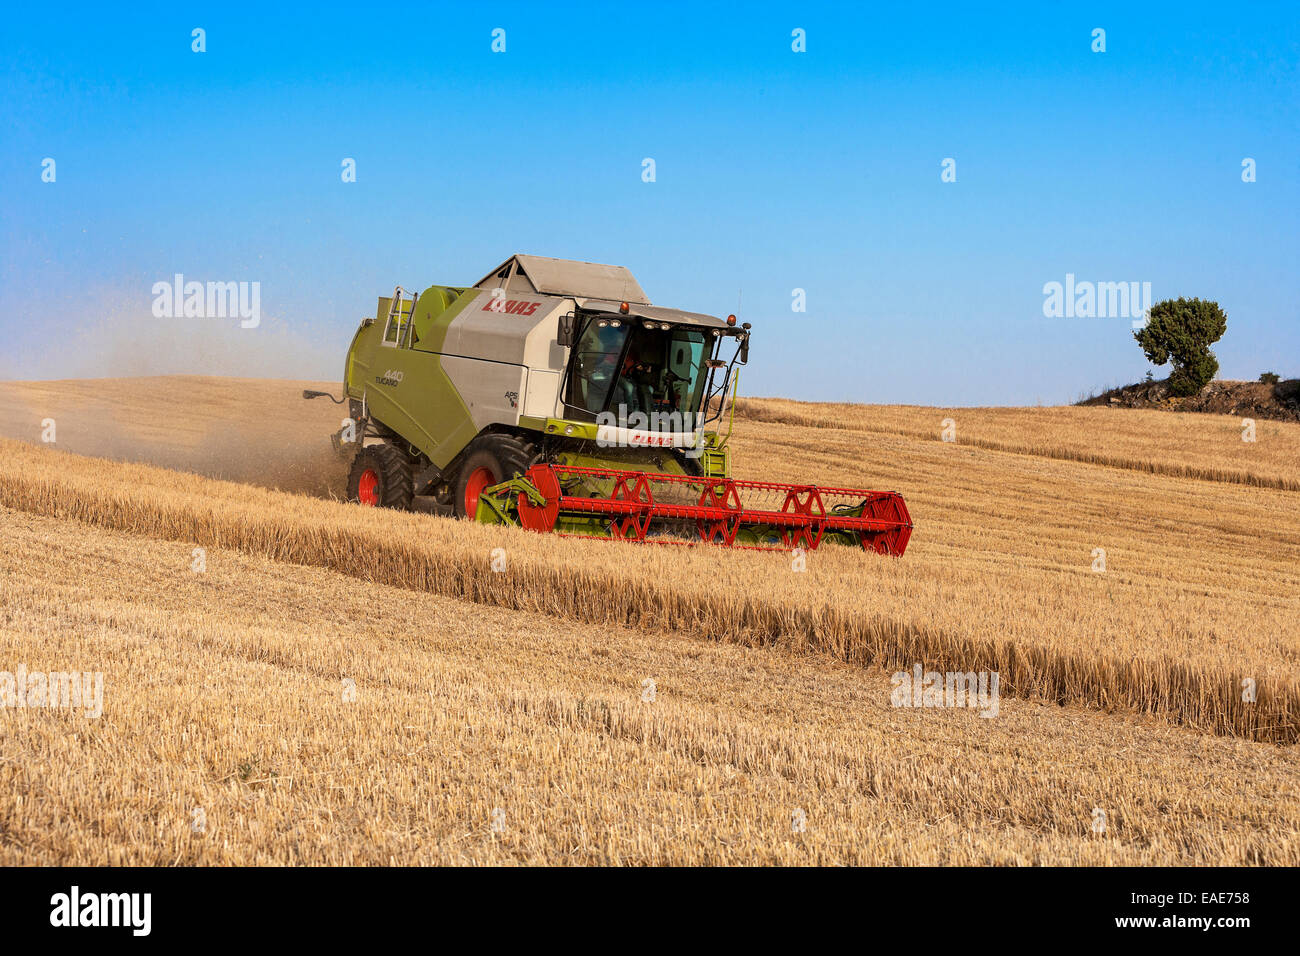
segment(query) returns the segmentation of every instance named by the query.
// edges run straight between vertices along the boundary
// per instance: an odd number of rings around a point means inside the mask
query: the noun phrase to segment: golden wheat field
[[[946,408],[911,406],[869,406],[758,398],[739,400],[740,413],[749,420],[859,432],[868,440],[873,436],[889,435],[944,442],[945,431],[952,442],[974,447],[1171,475],[1300,491],[1300,453],[1296,445],[1296,423],[1230,416],[1100,407],[1004,408]],[[1245,421],[1252,424],[1256,441],[1242,441]]]
[[[1300,634],[1300,492],[1287,482],[1300,462],[1300,426],[1262,422],[1252,446],[1232,418],[1095,408],[903,409],[749,400],[732,437],[737,475],[900,490],[917,526],[902,560],[825,547],[800,572],[786,554],[596,543],[356,507],[337,500],[344,468],[327,448],[339,408],[296,398],[304,383],[189,378],[0,384],[6,435],[0,442],[0,669],[103,671],[103,716],[35,708],[0,711],[0,863],[732,863],[1295,864],[1300,861]],[[991,720],[966,709],[892,707],[890,674],[912,668],[1000,674],[1000,708]],[[56,421],[58,441],[40,442],[43,419]],[[941,419],[956,420],[956,441],[940,441]],[[505,571],[491,569],[494,548],[505,549]]]

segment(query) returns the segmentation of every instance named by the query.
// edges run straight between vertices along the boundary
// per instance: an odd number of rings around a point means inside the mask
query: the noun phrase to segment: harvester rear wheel
[[[457,517],[473,519],[476,515],[479,494],[486,488],[511,478],[525,474],[538,459],[537,447],[531,443],[510,434],[492,434],[480,436],[472,443],[460,468],[453,486],[452,500]]]
[[[386,444],[366,446],[359,451],[353,462],[348,481],[348,499],[366,506],[379,506],[402,510],[410,509],[413,491],[410,467],[406,456],[396,447]]]

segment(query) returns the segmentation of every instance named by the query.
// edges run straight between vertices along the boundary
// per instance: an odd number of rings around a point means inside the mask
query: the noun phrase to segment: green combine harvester
[[[622,267],[516,254],[471,287],[432,286],[414,295],[397,286],[392,297],[379,297],[376,319],[363,319],[348,350],[343,386],[351,417],[334,437],[336,448],[353,456],[347,495],[361,505],[425,511],[545,532],[665,543],[700,542],[769,549],[813,549],[828,540],[901,556],[913,527],[906,506],[896,493],[732,479],[728,439],[719,428],[733,402],[737,368],[748,361],[750,324],[651,305],[634,276]]]

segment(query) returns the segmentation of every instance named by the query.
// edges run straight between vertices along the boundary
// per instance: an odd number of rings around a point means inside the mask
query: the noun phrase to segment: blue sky
[[[1043,284],[1066,279],[1150,282],[1155,299],[1182,295],[1218,299],[1230,320],[1217,349],[1224,377],[1254,379],[1263,370],[1300,375],[1300,4],[1030,4],[991,12],[974,6],[849,4],[422,5],[384,12],[366,5],[318,3],[293,11],[175,3],[115,13],[103,5],[11,6],[0,40],[0,336],[0,378],[190,371],[338,378],[349,335],[385,289],[471,282],[515,251],[628,265],[656,303],[751,320],[756,336],[741,391],[815,399],[960,405],[1059,403],[1147,371],[1127,318],[1044,318]],[[178,272],[193,280],[260,281],[264,324],[248,331],[231,321],[153,319],[151,285]],[[206,53],[191,52],[192,28],[206,29]],[[340,181],[343,158],[356,159],[357,182]],[[956,159],[957,182],[941,183],[941,162]],[[806,30],[807,53],[791,51],[792,29]],[[1257,182],[1241,182],[1244,157],[1256,160]],[[56,159],[56,182],[41,182],[43,158]],[[506,30],[506,53],[492,53],[492,29]],[[806,290],[807,312],[790,310],[794,288]],[[643,158],[655,159],[656,182],[642,182]],[[1096,27],[1106,29],[1106,52],[1091,51]]]

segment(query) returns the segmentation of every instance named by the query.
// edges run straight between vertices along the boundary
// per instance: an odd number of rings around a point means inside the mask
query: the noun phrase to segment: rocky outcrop
[[[1274,384],[1213,380],[1194,395],[1183,397],[1171,396],[1167,380],[1145,382],[1113,389],[1078,403],[1084,405],[1130,408],[1152,408],[1300,422],[1300,378]]]

